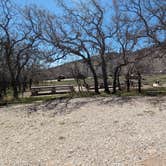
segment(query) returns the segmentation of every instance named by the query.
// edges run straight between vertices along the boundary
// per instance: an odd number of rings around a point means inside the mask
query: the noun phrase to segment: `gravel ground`
[[[101,97],[99,98],[82,98],[51,101],[47,103],[26,105],[17,105],[0,108],[0,166],[84,166],[153,166],[166,166],[166,97],[136,97],[132,98],[128,97],[123,98],[117,97],[113,97],[107,98]]]

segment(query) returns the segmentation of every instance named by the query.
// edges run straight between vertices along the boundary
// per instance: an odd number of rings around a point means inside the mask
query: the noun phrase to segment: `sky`
[[[47,9],[51,11],[54,11],[56,7],[56,5],[54,1],[55,0],[15,0],[15,3],[22,6],[26,5],[35,4],[39,6],[40,7]]]

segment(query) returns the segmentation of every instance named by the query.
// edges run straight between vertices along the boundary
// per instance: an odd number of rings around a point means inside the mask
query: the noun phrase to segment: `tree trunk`
[[[2,98],[2,94],[0,90],[0,101]]]
[[[6,93],[7,89],[8,83],[5,78],[5,75],[3,73],[2,77],[2,81],[0,86],[2,86],[1,91],[2,89],[1,93],[2,91],[3,95],[7,96],[5,95],[7,95],[7,91]]]
[[[120,76],[121,68],[119,68],[117,76],[117,78],[118,90],[121,91],[122,89],[121,90],[120,78],[119,79]]]
[[[85,88],[86,88],[87,92],[89,92],[89,87],[88,82],[87,84],[85,79],[83,79],[83,83]]]
[[[17,81],[13,80],[12,79],[12,83],[13,93],[13,97],[16,99],[18,99],[18,92],[17,85]]]
[[[130,83],[129,72],[126,76],[126,82],[127,92],[130,92]]]
[[[108,88],[108,83],[107,70],[106,63],[104,57],[102,57],[102,72],[104,87],[104,89],[106,93],[110,93],[109,86]]]
[[[29,80],[29,89],[31,89],[33,81],[31,77]]]
[[[95,88],[95,93],[97,94],[101,93],[99,92],[98,83],[98,79],[96,73],[93,73],[93,76]]]
[[[130,92],[130,81],[128,77],[126,81],[127,88],[127,92]]]
[[[22,90],[22,85],[21,80],[18,79],[17,81],[19,93],[20,92],[21,94]]]
[[[16,78],[13,70],[12,67],[11,59],[10,59],[12,54],[11,49],[8,49],[7,47],[6,52],[6,61],[9,71],[11,78],[11,84],[13,91],[13,97],[16,99],[18,99],[18,94],[17,83],[17,79]]]
[[[116,67],[114,71],[113,82],[113,92],[111,93],[115,94],[117,91],[116,92],[117,83],[117,79],[118,67]]]
[[[141,93],[141,75],[138,71],[138,92]]]
[[[25,92],[27,88],[27,81],[25,79],[22,83],[22,88],[23,86],[22,91]]]
[[[76,80],[78,88],[79,94],[81,92],[81,88],[79,87],[81,87],[79,79],[76,78]]]
[[[97,94],[101,93],[99,92],[98,83],[98,78],[95,70],[92,64],[90,63],[92,62],[88,62],[89,66],[93,76],[94,82],[95,93]]]

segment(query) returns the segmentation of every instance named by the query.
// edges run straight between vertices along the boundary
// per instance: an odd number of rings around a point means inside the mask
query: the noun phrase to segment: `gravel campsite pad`
[[[46,103],[26,105],[14,105],[0,108],[0,166],[84,166],[131,166],[135,165],[154,166],[166,166],[166,97],[106,97],[100,97],[98,98],[83,98],[54,100]]]

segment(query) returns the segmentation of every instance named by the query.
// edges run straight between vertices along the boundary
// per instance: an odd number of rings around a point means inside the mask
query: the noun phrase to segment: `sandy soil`
[[[99,98],[87,98],[50,101],[50,102],[41,104],[23,105],[17,105],[0,108],[0,166],[83,166],[140,166],[166,166],[166,97],[137,97],[131,98],[127,97],[123,98],[112,97],[108,98],[101,97]]]

